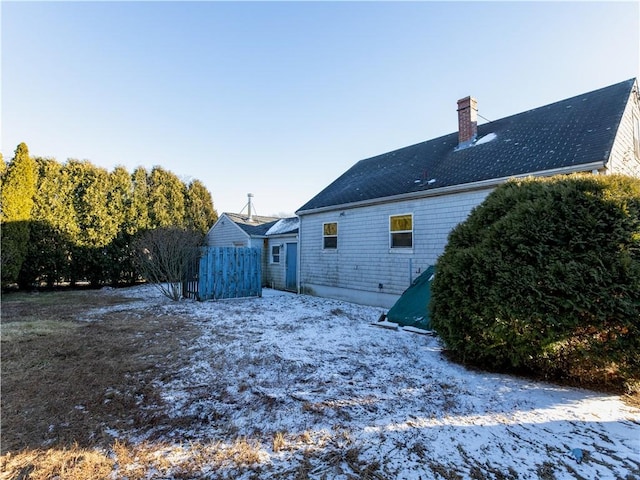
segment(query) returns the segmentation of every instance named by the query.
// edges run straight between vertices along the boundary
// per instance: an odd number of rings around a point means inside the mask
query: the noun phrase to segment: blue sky
[[[62,163],[69,158],[86,159],[107,169],[162,166],[184,179],[200,179],[211,192],[217,213],[241,211],[252,192],[255,211],[260,215],[291,214],[359,160],[456,131],[457,127],[456,101],[470,94],[478,99],[479,115],[493,120],[638,76],[640,60],[640,7],[638,2],[339,2],[204,1],[194,2],[4,2],[0,4],[2,33],[1,152],[8,161],[19,143],[26,142],[32,155],[53,157]]]

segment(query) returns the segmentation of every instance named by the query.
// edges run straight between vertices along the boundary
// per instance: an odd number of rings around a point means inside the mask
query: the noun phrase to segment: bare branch
[[[175,301],[179,300],[182,295],[182,283],[190,266],[199,258],[199,248],[202,244],[203,235],[199,232],[173,227],[151,229],[140,235],[135,243],[136,261],[143,277],[161,291],[162,294]]]

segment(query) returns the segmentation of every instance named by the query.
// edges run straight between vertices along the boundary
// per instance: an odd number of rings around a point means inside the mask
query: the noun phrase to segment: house
[[[297,291],[297,266],[298,222],[298,217],[283,218],[259,216],[252,213],[251,208],[251,194],[249,194],[248,214],[223,213],[207,233],[207,245],[215,247],[248,247],[257,248],[261,251],[262,259],[262,286],[282,290]]]
[[[299,249],[300,253],[299,288],[303,293],[389,308],[420,273],[436,263],[445,246],[450,231],[497,186],[511,178],[587,172],[598,174],[623,173],[640,177],[640,109],[637,79],[626,81],[481,125],[477,123],[477,100],[469,96],[458,101],[458,131],[444,136],[359,161],[295,212],[300,220]]]

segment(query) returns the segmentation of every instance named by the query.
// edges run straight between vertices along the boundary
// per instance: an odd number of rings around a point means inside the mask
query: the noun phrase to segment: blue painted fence
[[[202,300],[248,297],[255,296],[261,296],[262,292],[261,277],[261,251],[256,248],[212,247],[202,247],[197,274],[185,284],[184,292],[185,296]]]

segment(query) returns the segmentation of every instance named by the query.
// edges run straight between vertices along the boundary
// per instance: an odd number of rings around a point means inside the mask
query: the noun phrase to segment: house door
[[[297,243],[286,243],[286,273],[285,286],[286,290],[293,291],[297,291]]]

